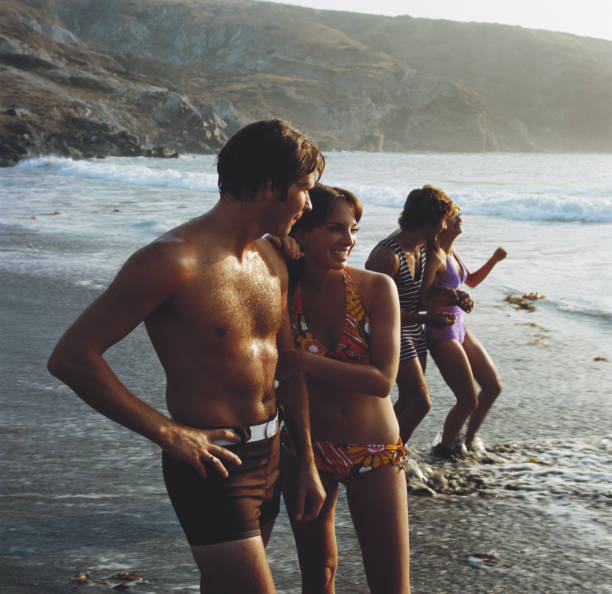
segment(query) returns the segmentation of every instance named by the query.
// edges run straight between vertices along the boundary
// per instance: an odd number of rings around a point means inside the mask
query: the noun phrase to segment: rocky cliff
[[[182,152],[215,152],[235,130],[248,121],[271,117],[284,117],[314,137],[324,149],[404,151],[483,151],[487,150],[612,151],[612,42],[500,25],[482,25],[400,17],[396,18],[314,10],[249,0],[4,0],[0,21],[0,158],[6,164],[32,154],[53,153],[77,157],[150,154],[169,156]]]

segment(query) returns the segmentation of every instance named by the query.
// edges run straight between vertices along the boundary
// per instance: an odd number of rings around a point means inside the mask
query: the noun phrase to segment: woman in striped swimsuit
[[[405,443],[432,407],[424,374],[426,362],[427,347],[422,328],[423,323],[436,327],[442,327],[454,323],[454,315],[443,312],[420,312],[422,282],[425,275],[428,244],[433,246],[438,235],[445,226],[445,220],[455,215],[455,207],[451,199],[440,189],[430,186],[410,191],[399,219],[400,230],[378,243],[371,253],[366,263],[367,269],[385,273],[394,279],[399,293],[401,314],[401,345],[399,371],[397,376],[398,398],[394,408],[399,422],[401,438]]]
[[[400,315],[396,286],[386,275],[346,266],[347,260],[355,242],[357,226],[362,210],[358,199],[351,192],[318,184],[310,193],[312,212],[306,212],[293,228],[292,234],[302,247],[304,258],[299,269],[290,271],[289,311],[295,349],[280,352],[277,376],[280,382],[278,394],[283,401],[291,397],[283,379],[303,371],[308,385],[310,420],[314,457],[326,494],[326,501],[318,517],[309,523],[294,520],[300,485],[290,427],[283,431],[281,465],[283,495],[290,517],[298,551],[304,592],[333,592],[338,559],[334,517],[340,482],[345,485],[348,505],[361,548],[369,587],[372,592],[409,593],[409,539],[406,477],[401,464],[406,453],[400,438],[399,427],[389,395],[397,373],[399,357]]]

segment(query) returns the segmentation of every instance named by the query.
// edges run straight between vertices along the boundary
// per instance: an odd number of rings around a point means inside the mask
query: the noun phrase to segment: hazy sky
[[[283,4],[291,4],[316,8],[379,14],[393,16],[402,14],[414,17],[436,18],[452,20],[498,23],[517,25],[528,28],[543,29],[573,33],[579,35],[602,38],[612,40],[612,0],[433,0],[282,0]]]

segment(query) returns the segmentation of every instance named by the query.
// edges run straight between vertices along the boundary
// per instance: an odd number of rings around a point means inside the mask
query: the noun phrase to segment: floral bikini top
[[[301,349],[312,353],[344,361],[369,363],[370,319],[361,302],[358,291],[346,268],[344,272],[345,296],[345,315],[344,328],[339,342],[334,351],[330,351],[313,336],[305,320],[301,287],[296,290],[291,305],[291,321],[296,346]]]

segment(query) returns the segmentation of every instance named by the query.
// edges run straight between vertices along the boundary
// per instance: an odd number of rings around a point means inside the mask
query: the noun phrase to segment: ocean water
[[[509,254],[472,293],[476,306],[466,322],[496,363],[505,387],[481,431],[488,454],[457,463],[435,461],[428,452],[454,399],[431,360],[426,371],[434,408],[411,439],[410,494],[413,586],[416,592],[609,592],[612,576],[610,557],[612,445],[612,155],[538,154],[400,154],[329,153],[323,182],[353,190],[365,204],[352,264],[361,267],[375,243],[393,230],[407,192],[428,182],[444,189],[462,208],[465,232],[454,244],[470,269],[476,269],[501,245]],[[104,578],[124,569],[141,570],[144,581],[131,583],[136,592],[198,591],[194,566],[166,496],[156,447],[96,414],[47,373],[46,360],[57,339],[79,312],[101,292],[131,252],[179,223],[204,212],[217,201],[214,157],[186,155],[173,160],[124,158],[84,161],[45,157],[0,170],[0,352],[2,424],[1,548],[2,592],[66,592],[82,587],[101,591],[116,583],[71,584],[71,577],[87,571]],[[163,373],[141,327],[108,353],[108,359],[131,390],[164,411]],[[270,544],[270,558],[279,591],[299,591],[298,569],[286,520],[280,517]],[[347,510],[341,505],[338,516],[341,552],[338,592],[367,592]],[[517,308],[504,299],[537,292],[534,311]],[[470,553],[491,551],[501,555],[498,565],[488,565]]]

